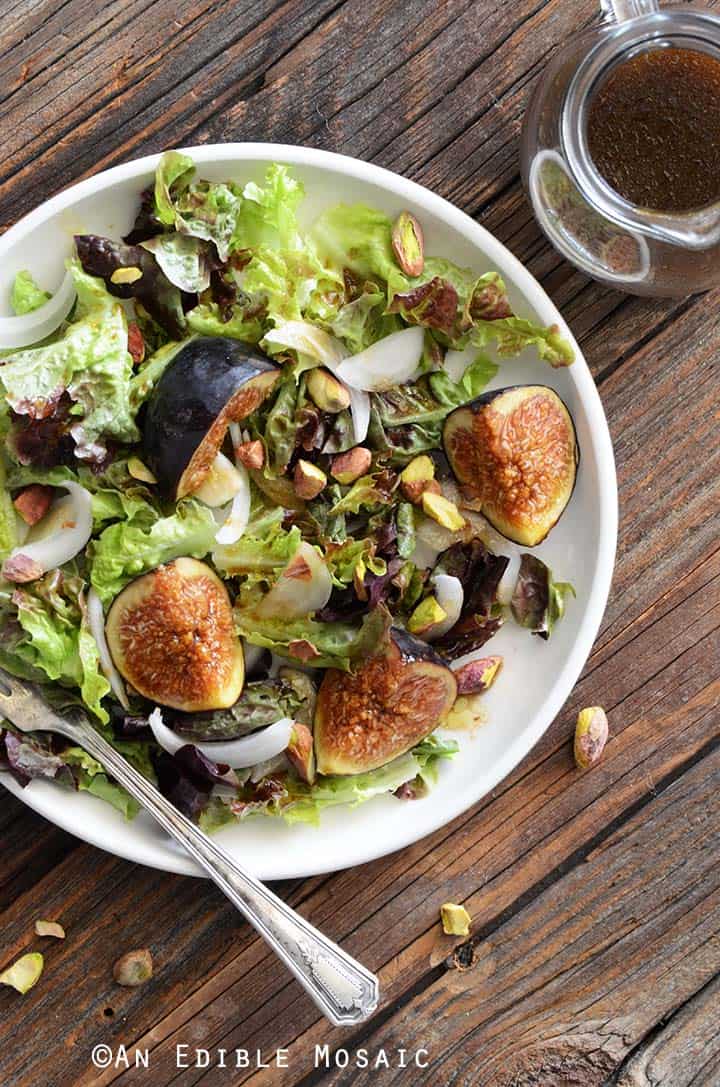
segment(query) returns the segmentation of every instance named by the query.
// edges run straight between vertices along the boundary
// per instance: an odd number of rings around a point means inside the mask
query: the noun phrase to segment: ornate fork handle
[[[30,685],[9,676],[0,669],[0,710],[24,730],[48,730],[61,733],[87,750],[157,821],[193,858],[276,952],[328,1019],[337,1026],[356,1024],[368,1018],[379,1005],[379,985],[377,978],[299,915],[259,881],[235,862],[226,852],[180,812],[78,713],[62,717],[44,703]]]

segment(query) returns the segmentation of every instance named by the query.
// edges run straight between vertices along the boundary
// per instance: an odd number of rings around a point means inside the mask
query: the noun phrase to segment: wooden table
[[[42,982],[24,998],[0,991],[0,1082],[7,1087],[68,1087],[77,1083],[177,1085],[405,1083],[510,1086],[710,1087],[720,1083],[720,710],[720,461],[717,351],[720,347],[717,294],[671,302],[627,298],[586,280],[547,247],[531,215],[518,178],[518,135],[528,93],[558,43],[596,18],[596,0],[365,0],[8,0],[0,25],[1,220],[5,227],[63,186],[97,169],[165,147],[223,140],[268,140],[301,143],[356,155],[405,174],[455,202],[499,237],[530,267],[562,309],[580,342],[599,386],[615,441],[621,500],[619,555],[611,600],[594,652],[567,706],[523,764],[476,808],[406,851],[357,869],[279,886],[280,893],[381,975],[384,1000],[371,1024],[348,1033],[327,1029],[304,994],[211,886],[131,865],[83,844],[2,796],[0,878],[3,963],[36,941],[29,935],[34,917],[61,917],[68,939],[49,948]],[[612,735],[603,764],[585,775],[574,769],[569,740],[578,708],[597,703],[608,707]],[[143,989],[120,989],[111,982],[111,965],[121,951],[145,945],[153,950],[157,974]],[[444,937],[438,923],[438,906],[447,899],[464,902],[475,920],[470,941]],[[314,1067],[314,1044],[349,1050],[349,1069]],[[178,1067],[176,1045],[210,1049],[211,1068]],[[216,1068],[218,1048],[250,1050],[251,1069]],[[357,1048],[386,1053],[390,1070],[366,1071],[354,1064]],[[429,1050],[430,1068],[398,1068],[397,1048]],[[102,1074],[90,1064],[93,1045],[112,1045],[117,1065]],[[124,1068],[122,1045],[148,1051],[150,1068]],[[288,1068],[256,1069],[255,1050],[269,1063],[285,1049]]]

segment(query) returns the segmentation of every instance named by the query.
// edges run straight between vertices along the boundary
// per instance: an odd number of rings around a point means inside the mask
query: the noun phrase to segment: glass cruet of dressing
[[[633,294],[653,296],[681,296],[720,285],[720,16],[706,10],[685,6],[660,7],[656,0],[600,0],[604,21],[568,41],[557,53],[541,77],[524,117],[521,147],[523,179],[538,222],[556,250],[590,276]]]

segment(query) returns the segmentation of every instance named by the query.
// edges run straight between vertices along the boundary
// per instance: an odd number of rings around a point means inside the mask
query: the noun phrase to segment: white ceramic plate
[[[617,490],[612,446],[601,403],[581,352],[570,369],[553,370],[532,353],[504,362],[494,384],[545,383],[555,388],[569,406],[577,428],[581,457],[576,490],[562,520],[536,553],[551,566],[558,580],[572,580],[578,596],[547,643],[508,622],[491,644],[491,651],[505,655],[505,668],[485,699],[488,721],[474,736],[460,734],[460,756],[442,766],[439,783],[428,797],[408,803],[384,796],[354,809],[340,808],[323,813],[320,827],[287,826],[280,820],[253,818],[219,832],[221,843],[265,880],[304,876],[364,863],[415,842],[477,803],[521,761],[549,726],[575,684],[597,633],[610,586],[617,536]],[[426,189],[384,169],[343,156],[300,147],[266,144],[223,144],[188,149],[203,176],[213,179],[260,180],[269,161],[290,163],[307,188],[304,216],[311,218],[329,203],[361,201],[376,205],[392,216],[407,207],[422,221],[428,253],[446,256],[481,273],[493,267],[504,276],[516,312],[548,324],[557,323],[572,340],[559,312],[529,272],[500,242],[458,209]],[[107,170],[62,192],[20,221],[0,238],[0,303],[9,314],[9,289],[16,271],[28,268],[47,290],[59,287],[75,232],[122,236],[133,222],[140,192],[152,179],[158,156],[151,156]],[[0,781],[37,812],[86,841],[123,857],[172,872],[199,874],[192,863],[145,814],[128,824],[113,808],[86,794],[75,794],[49,782],[35,781],[22,790],[8,774],[0,774]],[[517,550],[503,541],[505,554]]]

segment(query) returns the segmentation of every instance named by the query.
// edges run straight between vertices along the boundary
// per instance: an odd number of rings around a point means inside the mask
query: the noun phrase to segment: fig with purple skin
[[[443,440],[447,457],[469,505],[479,510],[497,531],[507,538],[523,546],[534,547],[544,539],[562,515],[573,492],[579,456],[574,424],[565,404],[551,388],[533,385],[512,387],[490,392],[449,415],[444,425]]]
[[[193,558],[183,557],[155,569],[129,583],[115,599],[107,616],[106,636],[114,664],[127,682],[142,695],[153,702],[189,713],[230,707],[238,700],[244,683],[244,660],[242,646],[234,630],[231,605],[225,585],[207,565]]]
[[[231,422],[240,422],[258,408],[276,381],[280,371],[252,346],[220,337],[201,337],[190,341],[176,354],[155,387],[148,402],[143,428],[144,460],[169,498],[178,499],[195,492],[207,475],[222,445]]]
[[[393,628],[386,648],[370,658],[354,673],[349,674],[333,669],[327,671],[320,688],[315,716],[315,746],[318,771],[323,774],[353,774],[368,771],[384,765],[409,750],[435,730],[453,706],[458,691],[455,677],[442,658],[426,644],[405,631]]]

